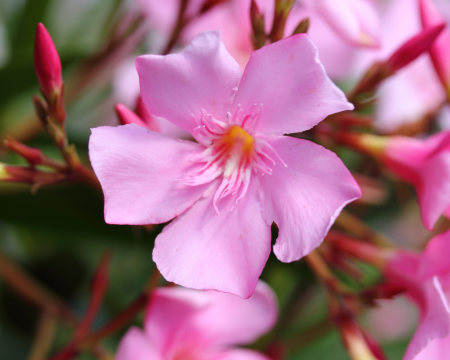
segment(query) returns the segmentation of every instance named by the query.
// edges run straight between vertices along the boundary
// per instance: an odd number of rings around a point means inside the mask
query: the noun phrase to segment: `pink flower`
[[[419,272],[420,278],[426,280],[434,277],[438,277],[442,285],[447,301],[450,301],[450,263],[449,259],[450,249],[450,231],[447,232],[434,237],[428,244],[426,249],[422,255],[419,268]],[[429,343],[427,347],[414,360],[427,360],[431,359],[436,360],[447,360],[450,356],[450,336],[448,335],[444,338],[437,339]]]
[[[41,23],[39,23],[36,30],[34,52],[34,63],[36,72],[42,92],[49,100],[53,97],[55,92],[60,91],[63,85],[62,74],[62,70],[60,58],[52,39],[45,26]]]
[[[436,41],[430,51],[430,55],[439,78],[446,90],[448,95],[450,94],[450,31],[445,28],[440,36]],[[443,22],[444,20],[432,0],[420,0],[420,12],[423,28],[426,29]]]
[[[380,30],[379,17],[372,0],[342,0],[338,2],[333,0],[303,0],[298,2],[309,9],[314,11],[325,20],[332,29],[343,39],[349,43],[358,46],[376,47],[379,46],[380,34]]]
[[[450,215],[450,131],[445,131],[434,135],[425,140],[397,136],[388,138],[383,154],[381,159],[391,171],[405,181],[413,185],[417,193],[423,223],[428,230],[432,230],[436,222],[442,214]]]
[[[252,342],[272,328],[277,318],[277,305],[275,295],[265,283],[259,282],[253,295],[250,299],[244,300],[232,295],[212,291],[201,292],[180,288],[160,288],[155,291],[150,301],[144,323],[144,331],[135,327],[130,329],[121,341],[115,360],[174,360],[178,359],[189,360],[269,360],[265,355],[252,350],[234,348],[235,345],[244,345]]]
[[[425,356],[433,349],[435,343],[441,341],[450,335],[450,311],[440,283],[437,277],[430,277],[426,279],[421,278],[422,266],[420,257],[418,254],[403,252],[399,252],[390,260],[385,271],[385,274],[388,280],[406,288],[406,294],[418,305],[420,312],[420,320],[419,325],[405,353],[403,360],[443,360],[448,358],[449,353],[444,357]]]
[[[182,53],[164,56],[150,55],[139,57],[136,62],[140,78],[142,98],[151,113],[163,117],[192,134],[198,143],[167,137],[135,125],[94,128],[90,141],[90,158],[105,193],[105,219],[107,223],[134,225],[164,223],[178,216],[156,239],[153,258],[165,279],[193,289],[215,289],[248,298],[252,293],[269,255],[271,246],[271,224],[276,221],[280,233],[273,250],[280,261],[291,262],[313,251],[321,242],[343,207],[361,196],[360,189],[346,168],[335,154],[311,142],[282,135],[308,130],[330,114],[352,108],[341,91],[329,80],[317,58],[317,50],[308,35],[300,34],[265,47],[253,53],[243,76],[237,63],[227,52],[217,31],[200,34]]]

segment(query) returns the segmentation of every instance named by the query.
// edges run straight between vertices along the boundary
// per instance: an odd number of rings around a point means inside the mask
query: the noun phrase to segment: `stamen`
[[[225,122],[216,119],[203,109],[200,117],[195,120],[198,125],[194,130],[194,136],[201,143],[206,146],[205,150],[188,160],[193,163],[204,163],[199,169],[186,174],[184,181],[186,185],[195,186],[206,184],[222,176],[222,181],[214,195],[213,203],[216,211],[219,215],[218,204],[219,200],[228,196],[237,196],[237,198],[229,211],[232,211],[240,199],[244,197],[250,184],[252,173],[256,172],[262,175],[272,175],[272,168],[278,161],[287,166],[272,147],[263,139],[253,135],[257,127],[262,109],[262,104],[256,104],[244,111],[239,103],[234,114],[227,113]]]

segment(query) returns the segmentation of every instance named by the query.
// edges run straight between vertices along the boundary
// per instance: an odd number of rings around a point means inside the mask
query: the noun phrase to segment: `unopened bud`
[[[118,117],[121,125],[134,124],[144,127],[147,127],[145,123],[141,118],[128,108],[125,106],[121,104],[116,104],[115,106],[115,110]]]
[[[275,42],[281,40],[284,36],[284,31],[287,18],[291,10],[294,0],[275,0],[275,7],[273,23],[272,29],[270,35],[271,42]]]
[[[366,133],[358,134],[360,133],[349,133],[343,132],[336,135],[336,140],[342,144],[346,145],[352,148],[362,152],[376,158],[381,158],[384,154],[389,141],[388,137],[379,136]]]
[[[48,184],[52,184],[60,182],[66,179],[66,174],[45,172],[37,170],[28,166],[16,166],[0,163],[0,181],[7,182],[12,182],[30,184],[34,185],[36,189],[44,185]]]
[[[49,105],[51,115],[55,117],[59,122],[63,122],[65,118],[65,111],[63,105],[63,92],[64,86],[62,78],[62,68],[60,59],[58,53],[50,35],[45,27],[41,22],[37,26],[34,48],[34,61],[35,69],[40,85],[41,90]]]
[[[5,147],[13,151],[23,158],[29,163],[35,165],[43,164],[44,162],[45,156],[41,150],[39,149],[29,147],[23,144],[8,136],[4,142]]]
[[[310,21],[309,18],[305,18],[298,24],[294,31],[292,35],[294,35],[302,33],[307,33],[310,25]]]
[[[153,131],[157,132],[161,132],[161,130],[159,124],[154,115],[152,115],[144,103],[141,97],[142,96],[138,96],[136,103],[135,111],[138,116],[143,120],[146,125],[147,128]]]
[[[261,12],[255,0],[252,0],[250,10],[250,15],[253,33],[252,40],[254,49],[256,50],[262,47],[266,44],[267,37],[265,33],[264,16]]]
[[[445,88],[449,98],[450,96],[450,32],[448,29],[444,29],[430,48],[429,53],[438,76]],[[441,24],[445,21],[434,4],[431,0],[420,0],[420,12],[423,29],[429,29],[438,24]]]
[[[394,73],[409,64],[425,52],[429,51],[441,32],[446,27],[445,23],[441,23],[426,29],[406,42],[386,61],[385,66],[389,73]]]
[[[380,346],[366,336],[354,321],[352,318],[345,316],[339,316],[337,319],[337,323],[345,346],[352,360],[385,360],[386,358],[383,353]]]

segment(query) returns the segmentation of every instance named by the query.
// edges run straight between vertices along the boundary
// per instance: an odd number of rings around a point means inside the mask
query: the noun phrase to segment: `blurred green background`
[[[137,296],[147,281],[154,265],[151,258],[154,239],[163,226],[158,226],[151,231],[129,226],[112,226],[104,224],[102,195],[87,187],[68,184],[48,187],[31,194],[29,186],[0,183],[0,249],[18,263],[30,274],[66,302],[81,316],[85,312],[89,296],[89,283],[93,272],[103,252],[109,248],[113,255],[110,270],[110,286],[103,306],[94,327],[97,328],[109,320]],[[28,119],[32,111],[31,95],[39,93],[33,66],[33,43],[36,23],[43,22],[51,34],[60,53],[66,80],[83,59],[94,56],[102,51],[113,18],[121,11],[119,0],[0,0],[0,130],[2,137],[9,132],[23,134],[36,125]],[[343,360],[349,358],[340,342],[339,335],[327,322],[327,309],[323,290],[303,261],[284,265],[271,256],[262,276],[277,293],[281,310],[281,322],[290,326],[285,326],[281,336],[293,345],[288,358],[303,360]],[[0,359],[11,360],[27,359],[32,346],[39,315],[38,310],[18,296],[0,278]],[[87,147],[89,128],[113,120],[111,77],[100,83],[93,81],[71,105],[68,110],[67,127],[70,141],[75,143],[82,159],[87,162]],[[27,145],[42,148],[47,155],[58,158],[58,154],[44,131],[37,131],[35,135],[27,138]],[[386,206],[380,206],[366,214],[366,220],[375,226],[398,210],[392,199]],[[383,343],[390,359],[401,359],[408,338]],[[60,348],[70,338],[71,332],[61,324],[58,329],[52,352]],[[1,161],[8,163],[23,163],[18,157],[1,149]],[[113,352],[122,333],[105,340],[104,345]],[[345,160],[352,161],[353,154],[340,154]],[[369,282],[375,276],[368,271]],[[91,359],[88,355],[79,359]]]

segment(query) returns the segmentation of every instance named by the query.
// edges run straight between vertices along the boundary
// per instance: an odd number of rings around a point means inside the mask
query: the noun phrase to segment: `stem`
[[[44,312],[41,316],[38,327],[37,332],[31,352],[27,360],[44,360],[52,344],[53,339],[55,332],[57,323],[56,318],[54,315]]]
[[[180,6],[176,23],[174,29],[173,29],[169,40],[167,44],[162,53],[162,55],[167,55],[165,54],[171,53],[170,52],[177,42],[184,28],[191,19],[187,19],[185,16],[185,12],[189,3],[190,0],[181,0],[180,2]]]
[[[76,324],[76,318],[69,308],[64,305],[61,301],[38,284],[30,277],[16,264],[4,254],[0,250],[0,274],[5,282],[6,282],[21,295],[28,300],[36,305],[48,314],[60,317],[62,319],[67,323],[72,326]]]
[[[153,273],[143,293],[139,295],[136,299],[115,318],[98,331],[86,337],[80,344],[80,348],[91,348],[97,344],[102,338],[109,336],[122,328],[132,321],[146,306],[152,292],[157,285],[161,277],[156,265]]]
[[[344,210],[341,213],[336,220],[335,224],[343,229],[356,236],[362,239],[373,243],[381,247],[388,248],[392,248],[392,242],[387,238],[385,236],[374,230],[367,225],[356,216]]]
[[[332,272],[323,258],[319,253],[317,249],[305,257],[306,260],[319,279],[321,279],[328,288],[339,293],[348,294],[350,291]]]

